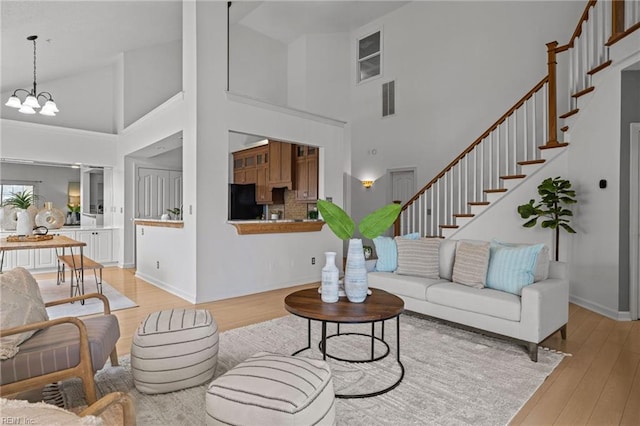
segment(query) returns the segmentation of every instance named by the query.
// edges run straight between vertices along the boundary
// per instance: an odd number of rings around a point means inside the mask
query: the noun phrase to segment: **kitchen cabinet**
[[[256,183],[257,175],[256,164],[257,160],[256,156],[257,156],[256,148],[245,150],[233,153],[233,177],[234,175],[233,183],[240,184],[245,184]]]
[[[113,233],[112,229],[95,229],[81,230],[53,229],[49,231],[53,235],[61,235],[66,236],[72,239],[85,242],[87,246],[83,247],[83,254],[88,257],[100,263],[106,264],[114,262],[113,249]],[[8,270],[18,267],[24,267],[25,269],[41,271],[51,270],[55,270],[57,266],[57,257],[55,249],[32,249],[28,250],[18,250],[5,252],[2,270]],[[3,232],[0,236],[3,238],[13,233],[11,232]],[[73,254],[79,254],[79,249],[74,249]],[[58,249],[58,254],[62,254],[62,249]],[[65,254],[69,254],[68,249]]]
[[[269,140],[268,146],[269,148],[269,184],[271,188],[286,188],[290,190],[295,189],[295,157],[294,155],[295,145],[284,142]]]
[[[76,231],[76,240],[84,242],[88,245],[83,248],[83,254],[97,262],[102,263],[111,262],[113,259],[113,234],[111,230],[86,230]]]
[[[313,146],[297,145],[296,148],[296,201],[303,202],[316,202],[318,198],[318,167],[319,163],[318,148]]]
[[[256,150],[256,202],[259,204],[269,204],[273,202],[271,189],[269,186],[269,164],[268,160],[269,158],[268,145],[254,149]]]

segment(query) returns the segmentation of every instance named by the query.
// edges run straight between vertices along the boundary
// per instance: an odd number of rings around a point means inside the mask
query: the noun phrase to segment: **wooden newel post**
[[[548,147],[560,145],[557,139],[557,105],[556,70],[556,49],[558,45],[557,40],[546,44],[548,51],[547,50],[548,56],[548,140],[546,145]]]
[[[394,236],[400,236],[401,229],[400,228],[400,215],[399,215],[393,225],[394,232]],[[401,201],[399,200],[394,200],[393,203],[397,204],[401,204]]]
[[[617,36],[625,31],[624,24],[625,17],[624,6],[624,0],[613,0],[611,2],[612,12],[611,16],[612,20],[612,24],[610,41],[615,40]]]

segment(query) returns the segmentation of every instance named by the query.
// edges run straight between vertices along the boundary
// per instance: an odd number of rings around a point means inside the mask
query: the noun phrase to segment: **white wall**
[[[392,168],[417,167],[417,187],[422,187],[507,110],[546,74],[546,43],[555,39],[564,42],[568,40],[585,6],[582,2],[484,2],[412,2],[380,19],[353,32],[351,36],[351,75],[352,178],[353,194],[358,194],[359,180],[366,177],[381,178]],[[383,30],[383,77],[355,85],[355,43],[358,38],[378,29]],[[375,182],[374,190],[354,199],[353,215],[358,219],[387,202],[388,179]],[[391,80],[396,80],[396,116],[381,119],[381,84]],[[370,154],[375,148],[377,155]]]
[[[88,131],[62,127],[8,120],[2,119],[0,123],[0,150],[2,158],[21,159],[67,164],[78,163],[100,166],[113,166],[116,162],[116,153],[113,148],[117,139],[116,135]]]
[[[124,126],[128,126],[182,90],[182,40],[130,51],[124,53]]]
[[[101,68],[84,71],[69,77],[48,81],[38,82],[38,92],[46,91],[51,93],[60,111],[55,117],[50,117],[39,114],[30,115],[19,113],[17,109],[5,107],[0,108],[0,116],[4,119],[17,120],[26,122],[35,123],[107,133],[116,133],[114,113],[115,96],[114,80],[115,70],[114,66],[106,66]],[[6,101],[12,93],[2,93],[2,99]],[[23,89],[30,89],[30,85],[26,85]],[[44,105],[43,97],[39,104]],[[18,96],[24,101],[24,96]]]
[[[279,105],[286,105],[287,99],[287,46],[280,42],[265,36],[240,24],[235,24],[230,27],[230,40],[229,53],[230,57],[229,90]]]
[[[288,46],[288,106],[316,114],[347,121],[349,117],[349,78],[350,66],[349,35],[345,33],[335,33],[331,34],[310,34],[300,37]]]

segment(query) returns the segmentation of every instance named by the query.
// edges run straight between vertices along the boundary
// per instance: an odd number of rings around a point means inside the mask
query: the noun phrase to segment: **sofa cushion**
[[[0,274],[0,289],[1,309],[0,328],[4,330],[15,327],[49,320],[38,284],[31,274],[25,268],[15,268],[7,272]],[[34,334],[38,330],[34,330],[7,336],[0,338],[0,359],[6,359],[14,357],[19,350],[18,346]]]
[[[490,245],[488,242],[484,243],[478,243],[466,241],[459,241],[457,244],[452,278],[454,282],[477,288],[484,288],[486,281],[486,277],[490,253]]]
[[[439,279],[439,252],[440,240],[432,238],[421,238],[416,240],[412,240],[399,237],[395,237],[398,251],[398,265],[395,273],[402,275],[409,275],[437,279]]]
[[[521,294],[522,288],[534,282],[534,273],[538,256],[544,245],[542,244],[518,247],[508,247],[492,244],[491,247],[491,253],[487,277],[487,287],[512,293],[517,295]]]
[[[377,259],[376,266],[376,271],[387,272],[392,272],[396,270],[397,266],[397,246],[394,238],[388,237],[380,236],[373,239],[376,250]],[[402,238],[415,240],[421,238],[419,233],[404,234]]]
[[[446,282],[436,283],[428,287],[426,293],[428,302],[463,310],[491,316],[513,321],[520,321],[521,305],[521,300],[519,296],[501,291],[487,288],[475,288],[456,283]]]
[[[549,276],[550,254],[549,247],[543,244],[543,247],[540,251],[537,257],[534,274],[534,282],[546,280]],[[534,244],[510,243],[499,241],[495,239],[491,241],[492,248],[495,245],[502,247],[527,247]]]
[[[457,240],[447,239],[442,239],[440,243],[439,256],[440,254],[440,270],[439,277],[452,282],[453,268],[455,257],[455,253],[457,244]]]
[[[426,290],[431,286],[438,283],[443,283],[447,280],[418,277],[407,275],[400,275],[388,272],[372,272],[367,275],[369,287],[381,289],[396,295],[414,298],[420,300],[426,300]]]

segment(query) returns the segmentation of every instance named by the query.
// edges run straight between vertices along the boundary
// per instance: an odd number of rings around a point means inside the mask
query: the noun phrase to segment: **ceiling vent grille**
[[[390,81],[382,85],[382,116],[385,117],[395,114],[395,81]]]

